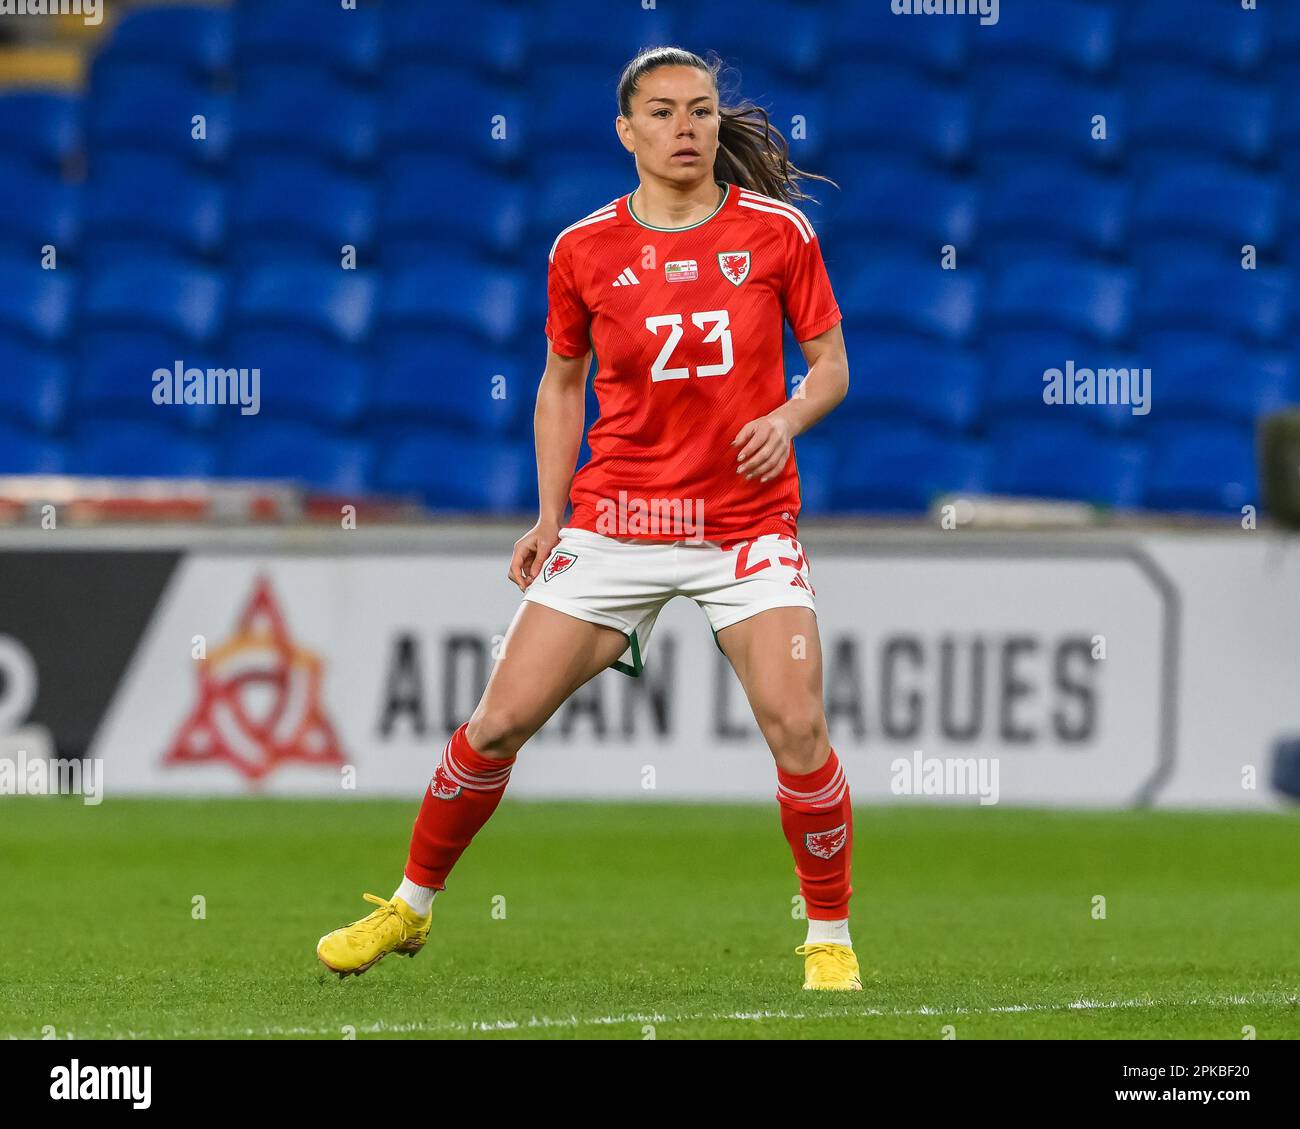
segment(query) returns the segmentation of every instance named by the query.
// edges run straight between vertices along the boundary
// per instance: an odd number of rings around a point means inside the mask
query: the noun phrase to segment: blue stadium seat
[[[265,66],[249,74],[240,89],[237,105],[237,150],[232,171],[236,177],[244,176],[243,157],[251,153],[291,154],[355,166],[366,166],[374,159],[378,137],[377,108],[374,96],[336,78],[328,70],[302,65]]]
[[[1144,503],[1154,509],[1203,512],[1224,511],[1239,512],[1243,505],[1260,505],[1255,449],[1250,428],[1220,424],[1189,424],[1162,428],[1153,440],[1150,473]]]
[[[66,472],[78,475],[122,477],[208,477],[214,472],[215,460],[211,446],[205,441],[162,425],[142,422],[114,421],[103,424],[88,421],[75,431],[66,461]]]
[[[1124,246],[1127,234],[1130,188],[1124,179],[1101,175],[1057,162],[1025,162],[1013,171],[1003,168],[981,177],[981,211],[979,217],[982,237],[1004,251],[1024,247],[1054,244],[1061,253],[1076,252],[1103,254],[1118,253]]]
[[[1277,155],[1282,165],[1293,180],[1300,176],[1300,84],[1284,86],[1278,101],[1277,136]]]
[[[1274,93],[1265,87],[1226,81],[1214,81],[1201,74],[1180,79],[1170,78],[1153,85],[1145,78],[1134,84],[1129,94],[1130,123],[1128,136],[1136,152],[1141,152],[1160,168],[1171,150],[1202,157],[1254,163],[1267,157],[1273,145]]]
[[[940,430],[965,431],[979,417],[984,388],[983,365],[976,353],[923,339],[897,338],[881,333],[861,333],[850,330],[845,334],[852,372],[848,396],[832,418],[879,420],[885,418],[920,421]]]
[[[225,280],[219,272],[164,259],[135,259],[118,265],[106,264],[88,274],[82,309],[85,328],[111,330],[132,328],[166,334],[180,341],[197,344],[209,342],[221,328],[225,302]]]
[[[1241,247],[1249,242],[1264,254],[1278,243],[1283,188],[1278,180],[1211,163],[1197,162],[1170,166],[1150,180],[1139,181],[1133,213],[1134,234],[1150,255],[1152,242],[1173,237],[1215,243],[1239,261]]]
[[[1293,371],[1288,357],[1284,353],[1245,351],[1238,347],[1231,356],[1188,355],[1164,368],[1155,370],[1158,420],[1179,419],[1236,423],[1244,426],[1253,424],[1259,416],[1278,410],[1295,401]]]
[[[1293,72],[1292,65],[1300,55],[1300,8],[1294,5],[1278,5],[1267,12],[1270,22],[1268,29],[1269,51],[1275,70],[1275,78],[1285,81]]]
[[[248,156],[239,161],[231,199],[231,226],[236,258],[242,266],[300,256],[318,256],[339,266],[345,244],[355,248],[359,265],[374,262],[376,196],[372,183],[308,158],[265,154]]]
[[[1262,267],[1246,271],[1231,263],[1215,270],[1201,263],[1169,262],[1152,266],[1143,272],[1138,303],[1138,328],[1144,333],[1161,330],[1209,330],[1269,342],[1278,341],[1290,325],[1291,275],[1286,269]]]
[[[1300,265],[1300,211],[1292,206],[1284,206],[1281,210],[1281,242],[1277,250],[1278,256],[1293,269]],[[1284,183],[1283,200],[1288,203],[1300,198],[1300,171]],[[1297,170],[1300,170],[1300,156],[1297,155]]]
[[[548,258],[552,239],[529,245],[527,257],[523,260],[526,269],[520,272],[522,291],[519,297],[519,311],[516,329],[520,336],[512,345],[544,350],[550,347],[543,335],[548,312],[548,297],[546,283],[537,284],[536,279],[544,276],[548,268]],[[797,349],[793,349],[793,355],[797,356]]]
[[[859,428],[841,450],[834,489],[835,507],[842,511],[923,513],[938,495],[948,493],[981,493],[986,490],[989,468],[988,452],[982,444],[933,433],[917,425],[888,425]]]
[[[210,348],[187,343],[182,347],[166,333],[113,328],[80,333],[73,408],[78,418],[88,424],[99,424],[111,420],[137,420],[188,431],[207,431],[218,413],[237,409],[220,405],[155,402],[155,391],[165,383],[170,393],[175,365],[179,360],[183,370],[221,368],[236,364],[215,355]],[[159,370],[167,370],[167,381],[153,379]]]
[[[416,423],[447,428],[463,427],[472,433],[500,435],[511,431],[514,420],[533,404],[537,390],[533,381],[526,382],[520,370],[502,353],[458,334],[404,332],[385,334],[377,369],[370,419],[377,422]]]
[[[1233,335],[1196,328],[1189,330],[1168,330],[1143,333],[1138,341],[1141,354],[1152,367],[1162,375],[1160,379],[1175,379],[1179,374],[1204,365],[1231,366],[1243,357],[1243,345],[1239,338]]]
[[[19,332],[37,341],[48,343],[60,342],[71,328],[77,282],[75,274],[67,268],[43,270],[36,255],[30,254],[19,258],[8,256],[0,259],[0,293],[5,297],[0,303],[0,327]]]
[[[238,6],[236,17],[236,50],[240,66],[245,68],[265,62],[325,65],[351,80],[362,81],[373,75],[379,65],[382,46],[378,12],[374,5],[361,3],[349,8],[335,2],[322,4],[317,0],[276,0],[272,3],[245,1]]]
[[[866,260],[860,267],[848,272],[838,287],[837,297],[847,325],[917,333],[957,342],[967,341],[976,328],[982,297],[982,280],[973,270],[945,271],[935,264],[920,265],[910,260]]]
[[[1104,370],[1155,368],[1142,349],[1103,345],[1063,332],[1014,331],[987,335],[984,352],[989,372],[986,424],[992,429],[1015,419],[1034,426],[1043,423],[1052,427],[1065,423],[1109,432],[1132,433],[1140,429],[1150,410],[1130,401],[1133,390],[1146,397],[1146,403],[1159,405],[1162,387],[1155,372],[1140,390],[1134,390],[1127,377],[1115,403],[1050,403],[1045,400],[1049,370],[1059,370],[1061,383],[1073,377],[1077,386],[1082,370],[1089,370],[1099,381]]]
[[[629,158],[625,160],[611,152],[585,161],[577,170],[559,152],[534,161],[532,167],[539,188],[531,198],[528,218],[533,236],[545,239],[548,257],[551,244],[561,231],[612,201],[633,191],[637,186],[636,171]]]
[[[1144,0],[1134,11],[1126,13],[1125,35],[1122,47],[1126,63],[1140,68],[1152,63],[1171,63],[1249,73],[1263,64],[1268,50],[1268,34],[1263,17],[1272,13],[1245,11],[1236,0],[1198,4],[1192,19],[1182,5],[1172,5],[1164,0]]]
[[[1013,64],[1045,64],[1091,74],[1108,71],[1115,59],[1118,20],[1115,12],[1103,6],[1078,0],[1036,0],[1030,5],[1001,5],[997,23],[979,27],[973,42],[973,61],[977,67]]]
[[[832,440],[803,434],[794,441],[794,455],[797,467],[801,510],[801,517],[821,516],[832,512],[838,453],[837,444]]]
[[[388,326],[414,329],[471,331],[496,346],[511,343],[519,328],[523,280],[518,272],[491,266],[474,259],[449,252],[438,261],[400,267],[385,274],[382,321]]]
[[[974,251],[978,210],[975,185],[968,180],[958,180],[909,163],[881,164],[870,174],[843,178],[840,191],[827,187],[823,194],[835,239],[869,237],[872,255],[881,255],[911,248],[929,262],[937,262],[942,245],[953,244],[961,257]]]
[[[752,102],[767,113],[771,125],[780,132],[788,143],[791,162],[802,169],[817,171],[826,158],[825,150],[830,138],[831,124],[837,115],[830,105],[829,96],[822,83],[809,80],[792,80],[769,68],[747,63],[743,69],[739,90],[740,100]]]
[[[494,441],[478,437],[467,437],[443,431],[412,432],[386,446],[372,483],[377,490],[397,495],[419,495],[433,511],[464,512],[518,512],[526,506],[535,476],[535,464],[531,443]]]
[[[25,428],[11,428],[0,421],[0,475],[51,475],[64,473],[66,452],[62,444],[36,434]]]
[[[0,253],[37,257],[45,245],[56,247],[60,263],[76,260],[81,229],[82,194],[79,185],[66,183],[50,171],[26,163],[0,170],[0,181],[14,205],[0,208]]]
[[[825,77],[819,73],[815,76],[794,75],[776,63],[745,57],[729,71],[724,69],[722,77],[731,81],[729,87],[724,80],[722,95],[724,102],[752,101],[768,110],[774,124],[790,140],[792,116],[799,114],[810,120],[806,124],[810,130],[816,124],[813,120],[828,112]]]
[[[39,432],[55,432],[59,427],[64,415],[69,393],[68,365],[62,354],[48,349],[38,348],[5,333],[0,333],[0,373],[5,374],[0,381],[0,424],[16,426]]]
[[[477,69],[505,76],[518,75],[529,55],[528,13],[517,6],[500,0],[479,0],[475,4],[459,7],[453,14],[421,4],[385,4],[381,11],[385,61],[390,65],[408,62],[462,66],[468,61]]]
[[[379,222],[385,264],[389,266],[415,262],[432,241],[464,242],[484,252],[500,256],[516,255],[526,226],[538,206],[537,196],[529,194],[523,181],[512,180],[463,160],[423,153],[398,154],[384,163]],[[474,201],[475,222],[469,223],[456,210],[431,206],[451,185],[455,185],[456,198]]]
[[[332,433],[305,424],[251,417],[229,418],[223,426],[219,450],[218,473],[223,477],[290,480],[299,483],[313,490],[350,496],[366,492],[376,453],[365,439]]]
[[[757,64],[780,70],[788,75],[811,78],[822,68],[825,36],[834,30],[834,25],[827,25],[820,10],[783,0],[747,0],[742,12],[728,5],[697,5],[689,11],[689,35],[694,43],[717,45],[725,60],[738,63],[743,71],[747,64]],[[629,58],[633,52],[625,49],[624,54]]]
[[[335,265],[296,260],[250,268],[238,276],[232,314],[232,321],[241,329],[279,329],[313,333],[341,344],[359,345],[368,337],[375,308],[376,279],[370,272],[362,270],[344,270]]]
[[[387,70],[382,102],[382,142],[389,151],[420,151],[453,157],[471,158],[493,167],[519,166],[528,151],[528,132],[531,117],[524,97],[510,88],[488,82],[466,68],[401,65]]]
[[[836,0],[827,21],[832,33],[828,35],[827,52],[833,64],[860,69],[902,64],[948,75],[959,73],[966,59],[973,31],[986,31],[970,19],[905,18],[894,14],[889,4],[862,4],[860,0]]]
[[[19,90],[0,94],[0,152],[7,157],[18,157],[56,172],[81,146],[81,126],[82,104],[80,97],[68,94]]]
[[[607,161],[620,153],[626,155],[615,131],[615,79],[606,67],[591,63],[584,65],[543,59],[530,69],[527,89],[529,94],[523,120],[513,123],[516,132],[526,129],[526,144],[530,175],[534,160],[568,158],[568,170],[580,167],[590,157]],[[485,90],[491,89],[489,81],[483,79]]]
[[[128,9],[116,23],[106,43],[95,58],[93,73],[93,88],[98,92],[122,76],[114,72],[119,62],[146,63],[152,67],[179,68],[200,81],[209,81],[229,74],[232,63],[233,30],[230,10],[222,6],[169,4],[152,7]]]
[[[1074,500],[1121,508],[1132,508],[1141,505],[1146,453],[1139,443],[1101,435],[1079,422],[1065,422],[1052,426],[1039,422],[1032,429],[1016,423],[1004,423],[992,430],[993,464],[989,483],[994,492],[1011,496]]]
[[[370,357],[310,334],[271,330],[256,330],[232,333],[228,341],[228,365],[259,370],[261,374],[261,414],[268,419],[302,421],[337,430],[349,428],[358,421],[370,395],[373,380]]]
[[[971,144],[972,110],[968,90],[957,86],[936,87],[931,81],[891,68],[881,68],[865,74],[860,66],[850,66],[830,72],[830,104],[834,106],[862,106],[867,112],[839,114],[830,126],[832,150],[846,148],[866,151],[876,161],[893,150],[944,165],[958,164],[967,157]]]
[[[1202,272],[1217,273],[1225,268],[1240,269],[1243,259],[1240,248],[1205,237],[1188,235],[1180,237],[1152,238],[1136,241],[1129,258],[1133,271],[1140,280],[1147,277],[1149,273],[1161,270],[1175,262],[1191,273]],[[1261,248],[1261,262],[1269,262],[1269,253]]]
[[[97,154],[91,168],[87,194],[86,237],[92,253],[102,261],[107,258],[124,259],[133,252],[149,255],[168,251],[178,256],[215,257],[221,252],[226,230],[226,194],[221,181],[168,155],[105,152]]]
[[[107,90],[97,92],[87,103],[87,132],[92,154],[108,149],[154,152],[161,155],[170,155],[196,164],[217,165],[225,160],[231,142],[231,103],[227,93],[211,90],[177,74],[159,71],[148,63],[134,64],[131,76],[114,82]],[[203,115],[203,137],[196,137],[195,116]]]
[[[597,8],[582,4],[547,5],[544,18],[534,18],[529,30],[531,41],[530,58],[550,60],[561,63],[589,63],[595,58],[608,67],[611,90],[618,77],[620,68],[642,48],[675,42],[674,32],[688,35],[688,28],[673,28],[669,4],[658,4],[650,10],[639,5],[601,5]]]
[[[1035,161],[1066,158],[1094,165],[1115,165],[1123,156],[1126,140],[1123,93],[1113,87],[1047,75],[1035,70],[1007,68],[991,77],[980,99],[976,129],[978,150],[981,161],[1000,152],[1018,151]],[[1106,119],[1106,140],[1093,139],[1094,117],[1101,115]]]
[[[1055,330],[1085,335],[1099,340],[1110,341],[1123,337],[1129,325],[1134,292],[1134,279],[1127,269],[1107,267],[1080,260],[1048,259],[1014,265],[998,273],[990,288],[987,310],[990,324],[997,329],[1032,329]]]
[[[1056,424],[1068,415],[1067,409],[1046,405],[1043,400],[1046,371],[1053,369],[1064,369],[1068,361],[1073,360],[1080,366],[1090,365],[1092,352],[1096,347],[1081,337],[1061,331],[1019,330],[989,333],[984,336],[982,352],[987,365],[987,390],[984,421],[985,429],[991,429],[1010,419],[1045,418]]]

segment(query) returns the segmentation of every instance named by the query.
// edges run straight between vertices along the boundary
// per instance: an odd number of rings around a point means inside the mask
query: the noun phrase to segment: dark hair
[[[801,190],[799,181],[818,180],[840,187],[831,179],[799,169],[789,159],[789,145],[782,133],[771,123],[766,109],[747,101],[725,106],[719,96],[719,146],[714,171],[717,178],[786,202],[816,199]],[[645,75],[663,66],[690,66],[710,74],[716,90],[723,61],[716,57],[709,61],[687,50],[671,46],[658,46],[643,50],[625,66],[619,81],[617,94],[619,111],[624,118],[631,116],[631,100]]]

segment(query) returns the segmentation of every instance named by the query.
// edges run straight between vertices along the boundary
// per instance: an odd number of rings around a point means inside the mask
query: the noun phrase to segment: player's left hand
[[[759,481],[766,482],[780,472],[789,457],[791,438],[790,425],[779,417],[765,416],[745,424],[731,443],[732,448],[741,445],[737,455],[737,473],[743,474],[747,480],[757,477]]]

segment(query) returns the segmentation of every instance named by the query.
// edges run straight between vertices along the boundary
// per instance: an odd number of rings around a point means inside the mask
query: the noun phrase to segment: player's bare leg
[[[757,722],[780,770],[801,776],[820,768],[827,760],[830,748],[824,709],[821,647],[816,614],[806,607],[785,607],[763,611],[717,632],[718,643],[736,671]]]
[[[362,973],[391,951],[413,956],[425,944],[432,918],[430,907],[453,865],[499,804],[518,750],[573,692],[618,659],[627,646],[627,637],[613,628],[586,622],[534,602],[520,603],[484,693],[469,722],[458,728],[448,741],[416,819],[403,881],[389,901],[366,893],[379,908],[366,917],[321,937],[316,955],[326,967],[342,976]]]
[[[808,937],[798,952],[806,957],[805,988],[857,990],[861,983],[848,929],[848,900],[851,894],[852,811],[847,780],[830,744],[824,710],[821,648],[815,613],[806,606],[768,609],[719,631],[717,641],[736,671],[760,729],[776,762],[781,823],[795,859],[795,867],[808,916]]]
[[[489,759],[513,758],[523,744],[548,720],[565,700],[590,679],[614,663],[628,647],[627,636],[613,628],[584,621],[537,603],[523,602],[506,634],[500,660],[495,664],[481,700],[467,723],[467,736],[473,748]]]

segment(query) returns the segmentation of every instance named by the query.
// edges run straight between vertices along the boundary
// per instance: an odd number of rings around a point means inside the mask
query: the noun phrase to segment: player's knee
[[[505,758],[515,755],[532,734],[533,729],[523,718],[509,710],[493,708],[476,712],[467,725],[466,736],[472,748],[483,756]]]
[[[764,734],[778,765],[783,771],[802,775],[815,770],[825,758],[828,741],[827,728],[822,710],[792,710],[768,720],[763,727]]]

